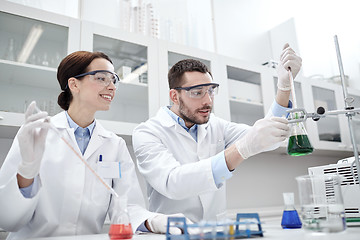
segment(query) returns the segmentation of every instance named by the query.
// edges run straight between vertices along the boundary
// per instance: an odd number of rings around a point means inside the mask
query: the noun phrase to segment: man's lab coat
[[[149,210],[166,214],[170,214],[180,212],[193,221],[197,222],[201,220],[221,220],[225,217],[226,203],[226,195],[225,182],[216,187],[212,171],[211,157],[223,151],[227,147],[232,144],[245,133],[249,126],[244,124],[238,124],[226,121],[211,114],[210,119],[206,124],[198,125],[198,131],[197,142],[193,139],[191,135],[172,119],[165,109],[161,108],[158,112],[156,116],[141,124],[134,130],[133,137],[133,145],[139,170],[146,180],[147,184],[147,192],[149,200]]]

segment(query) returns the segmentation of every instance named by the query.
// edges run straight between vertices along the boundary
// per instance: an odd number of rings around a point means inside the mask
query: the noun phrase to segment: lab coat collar
[[[160,108],[156,116],[160,123],[162,125],[165,127],[170,128],[174,126],[177,132],[190,137],[191,138],[192,138],[190,134],[181,126],[168,114],[164,108],[163,106],[162,108]],[[203,142],[202,141],[205,137],[207,133],[207,128],[213,116],[210,116],[210,120],[207,123],[198,125],[198,133],[197,142],[199,143]]]
[[[85,159],[89,157],[101,146],[103,142],[107,141],[107,138],[111,138],[112,136],[111,132],[110,132],[103,128],[103,127],[100,123],[100,122],[95,120],[96,124],[92,134],[90,140],[89,144],[84,154]],[[61,129],[63,129],[67,131],[69,137],[77,147],[77,143],[75,137],[74,132],[70,127],[67,120],[66,116],[65,111],[63,111],[51,118],[51,121],[56,128],[62,132]],[[76,148],[79,152],[81,156],[81,153],[78,147]]]
[[[160,122],[164,127],[170,127],[176,125],[176,124],[179,125],[166,111],[167,110],[163,109],[167,107],[163,107],[161,108],[160,108],[156,115]],[[203,127],[201,128],[207,129],[207,128],[209,124],[210,120],[204,124],[198,124],[198,127]],[[211,119],[212,116],[210,116],[210,118]],[[212,113],[211,115],[213,115]]]

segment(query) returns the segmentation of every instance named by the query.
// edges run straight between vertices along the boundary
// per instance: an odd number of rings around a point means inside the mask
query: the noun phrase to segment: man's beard
[[[182,100],[181,96],[179,99],[180,106],[179,104],[179,109],[180,117],[187,123],[200,124],[204,124],[208,122],[210,118],[210,114],[208,117],[205,121],[197,119],[196,116],[196,112],[198,112],[200,110],[205,110],[209,109],[211,113],[212,107],[210,106],[206,106],[202,108],[198,109],[196,109],[194,113],[191,113],[187,107]]]

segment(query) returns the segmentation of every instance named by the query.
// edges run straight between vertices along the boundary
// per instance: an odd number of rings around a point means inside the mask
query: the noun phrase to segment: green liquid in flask
[[[296,136],[291,136],[289,139],[288,147],[287,151],[289,155],[294,156],[301,156],[305,155],[310,154],[313,152],[313,148],[312,145],[311,145],[307,135],[294,135]]]

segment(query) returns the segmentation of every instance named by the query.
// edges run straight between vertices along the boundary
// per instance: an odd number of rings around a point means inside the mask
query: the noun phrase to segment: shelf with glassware
[[[83,21],[81,29],[81,49],[92,51],[99,51],[103,52],[109,56],[113,62],[115,71],[121,79],[118,89],[109,111],[97,113],[96,117],[102,121],[113,131],[119,135],[131,135],[133,129],[138,124],[146,120],[151,116],[155,114],[153,108],[158,106],[157,66],[156,61],[156,40],[139,34],[130,33],[110,27],[90,22]]]
[[[2,120],[0,120],[0,138],[7,138],[15,134],[24,119],[24,111],[32,100],[36,100],[40,109],[48,111],[50,115],[54,115],[62,110],[56,104],[58,95],[60,91],[56,76],[56,68],[62,58],[66,56],[68,52],[78,48],[79,30],[80,32],[80,21],[75,19],[20,5],[5,1],[1,1],[2,8],[0,12],[0,46],[0,68],[1,75],[0,80],[0,108]]]

